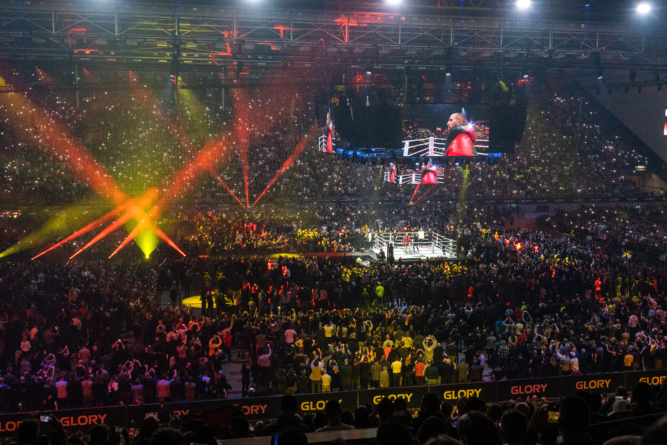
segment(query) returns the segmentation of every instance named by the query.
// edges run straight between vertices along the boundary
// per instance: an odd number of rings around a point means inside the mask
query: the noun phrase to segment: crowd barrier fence
[[[657,389],[667,378],[667,370],[640,371],[511,380],[442,384],[427,386],[400,387],[307,394],[296,394],[300,413],[307,414],[322,411],[329,400],[339,400],[342,409],[353,411],[359,404],[366,403],[376,405],[384,398],[405,400],[408,410],[419,409],[423,396],[430,392],[435,393],[440,399],[454,402],[461,397],[479,397],[488,402],[500,402],[535,396],[553,398],[571,395],[580,389],[597,393],[614,392],[616,387],[624,386],[630,390],[640,382],[645,382]],[[0,437],[7,437],[15,434],[19,424],[28,417],[52,413],[59,418],[68,432],[80,431],[87,432],[95,425],[101,423],[129,428],[138,428],[145,416],[159,413],[159,404],[116,406],[93,408],[70,409],[48,412],[21,412],[0,414]],[[241,399],[213,399],[170,403],[173,413],[181,416],[201,414],[210,410],[237,405],[250,421],[273,419],[279,416],[280,396],[266,396]]]

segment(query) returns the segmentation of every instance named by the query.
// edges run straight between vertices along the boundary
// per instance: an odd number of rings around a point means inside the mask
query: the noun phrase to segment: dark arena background
[[[662,444],[667,430],[666,314],[667,264],[667,6],[663,0],[396,0],[38,1],[13,0],[0,3],[0,441],[24,445],[282,444],[558,444]]]

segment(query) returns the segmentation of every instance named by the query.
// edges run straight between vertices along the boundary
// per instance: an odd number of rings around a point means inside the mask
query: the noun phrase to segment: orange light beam
[[[304,137],[299,143],[292,154],[290,156],[283,164],[283,165],[260,195],[253,204],[253,207],[262,197],[273,185],[280,177],[299,156],[303,150],[307,142],[315,136],[316,126],[317,125],[313,124],[308,132]]]
[[[22,109],[33,110],[30,114],[32,125],[39,130],[39,135],[33,136],[31,141],[27,142],[38,147],[43,151],[55,157],[60,156],[60,160],[68,166],[71,174],[103,197],[111,201],[116,207],[126,200],[124,194],[117,189],[115,181],[105,168],[98,163],[81,143],[75,138],[69,137],[67,131],[57,119],[47,114],[25,96],[17,93],[1,94],[0,102],[12,101],[16,107],[3,106],[4,110]],[[21,121],[25,121],[25,116],[6,111],[2,113],[9,118],[10,122],[18,126],[18,130],[22,128]],[[28,134],[24,131],[17,131],[17,135],[22,133]]]
[[[248,181],[249,171],[248,165],[247,154],[248,150],[247,143],[241,142],[241,148],[240,152],[242,164],[244,181],[246,198],[246,206],[250,207],[249,206],[249,200]]]
[[[177,251],[183,256],[185,257],[186,255],[161,229],[159,229],[153,224],[152,230],[156,233],[156,235],[162,239],[170,246]]]
[[[130,70],[129,72],[130,82],[136,98],[147,110],[151,109],[151,104],[153,104],[153,112],[158,118],[161,124],[167,129],[174,139],[182,143],[187,148],[190,153],[195,153],[196,149],[188,138],[183,134],[187,132],[184,126],[179,126],[170,119],[164,112],[162,108],[150,90],[142,89],[138,87],[138,80],[135,74]],[[210,173],[243,207],[242,203],[239,199],[231,190],[228,186],[215,172],[212,168],[208,168]]]
[[[249,201],[249,186],[248,147],[248,130],[243,121],[244,121],[248,113],[248,105],[249,101],[245,93],[245,90],[240,90],[233,97],[233,101],[237,116],[235,127],[237,139],[240,145],[240,153],[242,165],[245,189],[246,197],[246,206],[250,208]]]
[[[166,236],[162,230],[158,229],[154,224],[152,225],[144,220],[142,220],[130,233],[109,257],[110,258],[114,256],[114,255],[138,236],[146,229],[149,228],[153,230],[157,235],[168,243],[172,247],[185,257],[186,255],[181,249]]]
[[[419,197],[415,203],[415,204],[419,204],[422,200],[431,195],[437,187],[437,185],[433,185],[429,190],[420,197]]]
[[[131,198],[119,189],[116,182],[103,166],[99,165],[82,144],[74,138],[70,138],[64,127],[52,117],[47,117],[45,113],[31,113],[33,125],[37,125],[46,137],[46,139],[51,141],[50,147],[39,145],[45,151],[53,151],[61,154],[61,158],[69,165],[71,173],[80,179],[101,196],[110,200],[117,208],[122,206]],[[22,95],[12,93],[7,96],[16,96],[11,99],[26,107],[34,107],[31,101]],[[86,232],[79,232],[78,236]],[[164,239],[168,237],[163,233]]]
[[[211,169],[210,173],[231,195],[233,197],[243,206],[243,204],[240,200],[232,191],[224,181]]]
[[[158,190],[154,188],[148,191],[138,199],[129,199],[128,206],[133,206],[126,214],[116,220],[109,226],[102,231],[81,249],[73,255],[70,259],[74,258],[74,257],[114,231],[121,225],[132,219],[140,221],[151,217],[143,211],[143,207],[151,204],[157,197]],[[173,242],[161,231],[160,237],[173,247]],[[180,249],[176,249],[181,253]]]
[[[117,219],[110,225],[103,230],[98,234],[82,248],[70,257],[70,261],[72,259],[82,252],[87,249],[94,244],[114,231],[127,222],[132,218],[131,213],[127,213]]]
[[[409,203],[409,205],[412,205],[412,201],[414,198],[414,197],[418,190],[421,184],[418,184],[414,192],[413,193],[413,194]]]
[[[147,226],[145,220],[143,220],[137,224],[137,225],[128,235],[114,251],[108,258],[112,258],[115,254],[128,244],[142,232]]]
[[[22,94],[12,93],[2,96],[7,96],[18,105],[17,109],[22,106],[35,111],[30,113],[33,124],[38,127],[45,137],[38,141],[34,141],[43,151],[55,151],[70,168],[72,174],[77,177],[101,196],[110,200],[115,206],[119,206],[129,199],[128,195],[119,190],[117,183],[104,167],[100,165],[97,161],[80,142],[78,139],[69,136],[68,131],[58,119],[43,112],[29,99]],[[51,143],[43,142],[48,139]]]
[[[170,181],[171,185],[158,202],[153,205],[152,209],[148,212],[148,216],[155,219],[158,218],[162,210],[169,199],[175,196],[184,188],[188,181],[198,176],[204,170],[210,170],[214,166],[221,161],[220,155],[225,153],[224,147],[221,141],[215,139],[205,144],[204,148],[183,168],[177,172],[174,178]],[[157,229],[156,234],[167,242],[171,246],[177,249],[181,254],[185,256],[185,254],[177,248],[173,242],[162,237],[162,235],[166,236],[161,230]],[[132,239],[129,235],[123,242],[123,247],[129,243]],[[139,236],[139,232],[134,237]],[[136,219],[139,221],[142,217]]]
[[[40,253],[30,260],[34,260],[39,257],[84,234],[97,227],[113,217],[118,214],[118,212],[122,211],[129,205],[129,201],[124,204],[108,213],[100,218],[92,222],[86,226],[67,237],[56,244]]]

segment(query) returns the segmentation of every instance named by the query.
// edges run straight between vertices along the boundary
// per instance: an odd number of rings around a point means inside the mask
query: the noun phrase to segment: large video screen
[[[359,149],[382,148],[401,148],[401,120],[403,111],[401,107],[387,104],[377,105],[369,104],[364,97],[358,99],[342,101],[331,114],[336,131],[342,140],[354,147]]]
[[[409,156],[476,156],[481,153],[488,153],[489,143],[490,107],[485,105],[428,104],[405,105],[403,125],[403,146]]]

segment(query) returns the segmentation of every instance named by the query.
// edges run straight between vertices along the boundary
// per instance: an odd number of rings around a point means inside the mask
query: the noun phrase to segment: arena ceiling
[[[405,0],[396,7],[382,2],[350,1],[274,1],[268,0],[208,1],[158,1],[144,2],[92,0],[84,2],[3,2],[0,6],[0,58],[17,63],[65,63],[109,69],[170,70],[178,63],[178,72],[218,71],[223,79],[238,80],[237,72],[253,70],[260,74],[276,66],[288,66],[311,75],[337,70],[350,74],[371,71],[391,77],[405,76],[405,69],[435,73],[476,71],[477,78],[498,77],[499,70],[513,74],[556,71],[577,71],[592,76],[599,73],[633,69],[655,72],[662,78],[667,74],[667,31],[660,17],[664,17],[663,2],[655,2],[651,16],[637,17],[633,2],[610,0],[536,0],[528,11],[518,11],[514,0]]]

